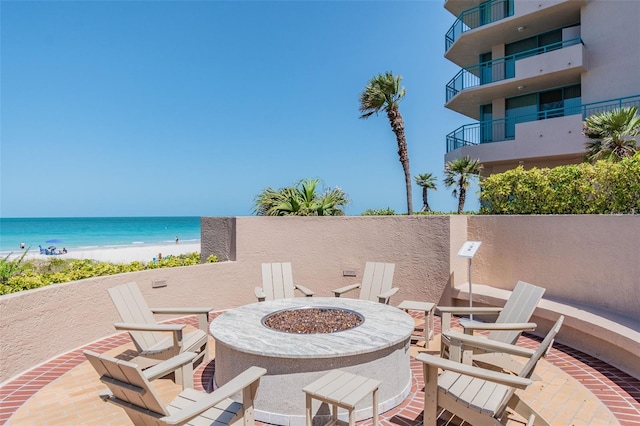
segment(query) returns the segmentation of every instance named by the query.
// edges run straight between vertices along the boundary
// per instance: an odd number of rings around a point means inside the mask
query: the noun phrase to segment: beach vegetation
[[[633,157],[626,157],[617,162],[605,160],[598,161],[594,164],[587,163],[560,166],[553,168],[534,168],[526,170],[521,166],[499,174],[494,174],[482,180],[479,185],[481,189],[480,204],[480,214],[640,214],[640,153],[636,153]]]
[[[28,250],[27,248],[22,255],[14,259],[10,259],[11,254],[0,260],[0,284],[5,284],[11,277],[19,274],[23,271],[28,268],[27,264],[23,262]]]
[[[583,133],[589,140],[585,145],[587,152],[584,160],[593,163],[599,160],[619,161],[624,158],[633,156],[639,149],[637,146],[637,138],[640,134],[640,115],[637,114],[638,110],[638,106],[632,106],[603,112],[587,117],[583,125]]]
[[[347,195],[340,187],[330,188],[321,188],[321,180],[313,177],[298,181],[294,186],[275,189],[269,186],[254,198],[254,213],[259,216],[341,216],[345,215],[343,208],[350,202]]]
[[[174,256],[168,256],[162,259],[146,263],[135,261],[130,263],[122,264],[103,262],[87,259],[82,260],[54,258],[44,260],[40,259],[24,259],[26,252],[21,257],[13,260],[7,258],[0,260],[0,295],[38,288],[53,284],[63,283],[101,276],[161,268],[197,265],[201,263],[200,256],[198,252]],[[218,261],[216,255],[210,255],[206,262]]]
[[[482,166],[477,159],[473,160],[468,156],[466,156],[447,162],[445,166],[445,175],[444,184],[448,187],[454,187],[452,194],[453,198],[458,198],[458,206],[457,213],[462,214],[463,213],[466,196],[466,192],[472,179],[478,177],[482,168]]]
[[[361,213],[362,216],[369,216],[388,215],[396,215],[396,214],[395,210],[388,207],[387,208],[381,209],[368,209]]]
[[[402,77],[391,72],[386,72],[383,74],[379,74],[372,78],[361,93],[359,97],[359,109],[361,113],[360,118],[365,119],[382,111],[386,113],[388,120],[395,135],[398,148],[398,155],[404,172],[407,204],[407,214],[413,214],[412,201],[412,186],[404,120],[399,110],[399,103],[406,94],[405,88],[401,86]]]

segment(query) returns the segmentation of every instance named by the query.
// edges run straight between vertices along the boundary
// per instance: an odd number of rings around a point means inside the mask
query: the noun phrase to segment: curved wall
[[[187,267],[150,270],[61,284],[0,297],[0,383],[53,357],[113,334],[112,323],[119,319],[107,293],[109,287],[136,280],[150,307],[210,306],[217,311],[255,302],[254,287],[261,285],[261,262],[292,262],[294,280],[314,290],[318,296],[332,296],[332,289],[359,281],[366,261],[396,262],[394,285],[400,289],[390,302],[395,305],[406,299],[427,301],[448,305],[452,303],[450,287],[467,281],[467,261],[456,256],[465,239],[483,241],[473,264],[473,281],[509,290],[520,280],[546,287],[545,298],[560,298],[611,310],[640,324],[640,294],[638,283],[640,272],[637,245],[640,240],[640,216],[590,215],[582,216],[453,216],[324,217],[273,217],[202,218],[202,255],[213,247],[219,247],[231,261]],[[152,280],[166,280],[167,287],[152,289]],[[357,277],[343,277],[343,270],[356,270]],[[357,291],[347,297],[358,297]]]

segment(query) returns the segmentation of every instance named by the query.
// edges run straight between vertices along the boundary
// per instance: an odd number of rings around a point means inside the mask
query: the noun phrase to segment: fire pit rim
[[[415,324],[411,316],[396,307],[360,299],[325,297],[314,297],[309,299],[301,298],[282,299],[254,303],[227,310],[213,320],[209,326],[210,332],[218,344],[234,348],[243,352],[269,358],[326,358],[345,357],[379,350],[406,341],[414,330]],[[340,333],[314,334],[305,335],[279,332],[263,326],[259,320],[267,313],[287,307],[305,306],[326,305],[354,308],[366,316],[366,324]],[[380,339],[384,339],[384,343],[380,344]]]

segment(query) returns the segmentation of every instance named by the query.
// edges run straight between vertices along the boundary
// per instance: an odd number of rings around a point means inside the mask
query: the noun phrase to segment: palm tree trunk
[[[393,131],[396,136],[398,147],[398,153],[400,161],[402,165],[405,177],[406,192],[407,198],[407,215],[413,215],[412,202],[412,198],[411,179],[408,153],[406,139],[405,135],[403,118],[397,109],[387,109],[387,115]]]
[[[461,214],[463,211],[465,202],[466,194],[466,190],[463,185],[460,186],[459,195],[458,210],[458,214]]]
[[[423,205],[422,212],[426,212],[430,211],[430,208],[428,204],[427,191],[429,190],[425,187],[423,187],[422,190]]]

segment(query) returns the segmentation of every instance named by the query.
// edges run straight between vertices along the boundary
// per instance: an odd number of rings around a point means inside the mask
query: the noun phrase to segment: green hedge
[[[503,173],[491,175],[480,182],[481,194],[480,214],[640,214],[640,152],[634,156],[617,162],[600,161],[593,165],[586,163],[562,166],[551,169],[546,168],[526,170],[521,166]]]
[[[192,253],[174,256],[168,256],[158,261],[144,263],[136,261],[126,264],[116,264],[85,259],[81,260],[53,258],[45,261],[37,260],[23,260],[24,256],[10,261],[8,256],[0,261],[0,295],[12,293],[42,287],[49,285],[74,281],[95,277],[152,269],[196,265],[201,264],[200,253]],[[212,255],[207,258],[206,263],[213,263],[218,261],[217,256]]]

